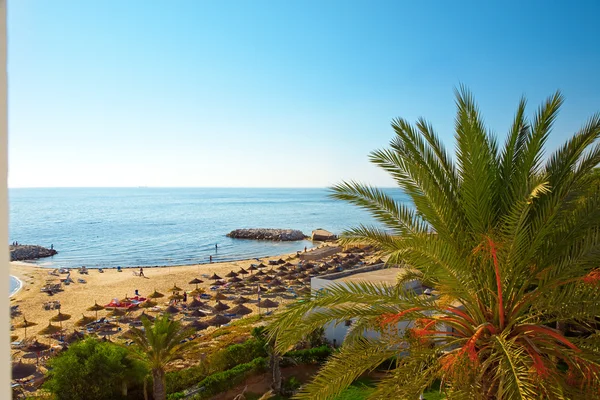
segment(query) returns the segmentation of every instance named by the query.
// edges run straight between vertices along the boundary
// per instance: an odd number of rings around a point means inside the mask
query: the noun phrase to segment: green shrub
[[[173,393],[180,392],[190,387],[195,385],[200,381],[205,378],[208,374],[207,368],[205,363],[200,364],[200,365],[180,370],[166,373],[166,393]]]
[[[254,338],[252,338],[245,341],[244,343],[231,345],[213,355],[210,359],[208,363],[210,366],[211,371],[215,372],[228,370],[235,367],[237,365],[247,363],[257,358],[267,356],[264,341]]]
[[[195,395],[190,399],[197,400],[205,399],[229,389],[244,382],[249,376],[266,371],[267,369],[267,359],[264,357],[259,357],[248,363],[238,365],[231,369],[213,374],[201,381],[198,385],[198,387],[202,388],[202,392]]]
[[[286,353],[285,356],[295,359],[299,363],[307,364],[312,363],[321,363],[325,362],[328,357],[333,353],[333,349],[326,345],[318,347],[309,349],[293,351]]]
[[[176,392],[167,395],[167,400],[178,400],[184,398],[185,398],[185,394],[182,392]]]

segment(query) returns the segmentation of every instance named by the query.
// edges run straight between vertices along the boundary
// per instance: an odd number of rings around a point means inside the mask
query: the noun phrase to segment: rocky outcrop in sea
[[[225,236],[233,238],[261,240],[280,241],[293,241],[304,240],[306,237],[301,231],[289,229],[271,229],[258,228],[254,229],[238,229],[234,230]]]
[[[45,248],[41,246],[33,245],[17,245],[9,245],[10,255],[10,261],[17,261],[32,260],[52,256],[58,253],[56,250],[52,249]]]

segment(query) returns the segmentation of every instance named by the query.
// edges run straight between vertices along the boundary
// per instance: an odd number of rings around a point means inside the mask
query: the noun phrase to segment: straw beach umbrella
[[[157,302],[149,300],[147,300],[141,304],[140,307],[143,308],[151,308],[156,306],[157,304]]]
[[[27,338],[26,333],[26,329],[29,327],[36,326],[37,324],[37,323],[29,321],[28,322],[24,316],[23,320],[24,321],[16,326],[18,328],[24,328],[24,331],[25,339]]]
[[[246,303],[250,301],[251,300],[245,297],[241,296],[240,297],[234,300],[233,303],[236,304],[242,304]]]
[[[38,332],[39,334],[47,336],[50,335],[51,335],[59,332],[63,330],[60,327],[53,325],[49,322],[48,326],[44,328]]]
[[[155,291],[147,297],[154,299],[165,297],[163,296],[165,295],[159,292],[155,289]]]
[[[50,345],[42,343],[41,343],[37,340],[22,349],[25,350],[23,351],[30,353],[35,353],[36,355],[36,364],[40,363],[39,362],[39,356],[41,352],[49,349]]]
[[[125,315],[126,313],[126,311],[121,309],[115,308],[113,310],[107,314],[108,316],[113,317],[121,317]]]
[[[248,268],[248,271],[256,271],[258,268],[256,266],[252,265]],[[249,273],[252,274],[252,272]]]
[[[174,294],[170,296],[169,297],[170,300],[181,300],[183,299],[183,295],[181,295],[177,293]]]
[[[191,281],[187,283],[190,284],[195,284],[196,286],[196,291],[198,288],[198,284],[200,284],[204,282],[204,281],[197,278],[195,278]]]
[[[198,309],[197,309],[190,313],[190,316],[197,318],[204,317],[206,316],[206,314]]]
[[[228,297],[223,294],[224,293],[218,292],[215,296],[215,300],[226,300],[227,298]]]
[[[169,314],[174,315],[180,312],[180,310],[172,305],[171,305],[165,309],[165,312]]]
[[[198,321],[200,320],[196,320],[187,325],[188,328],[193,329],[196,331],[199,331],[207,329],[210,325],[206,322]]]
[[[155,317],[152,316],[147,314],[144,312],[143,312],[134,319],[137,321],[142,321],[143,318],[145,318],[149,320],[151,322],[155,320]]]
[[[71,317],[72,316],[68,314],[64,314],[59,311],[57,315],[53,316],[50,320],[50,321],[54,322],[58,322],[60,323],[60,327],[62,330],[62,321],[65,321],[70,319]]]
[[[278,270],[284,272],[288,271],[288,267],[287,269],[284,265],[280,265],[277,269]]]
[[[256,274],[254,275],[252,275],[245,280],[248,282],[257,282],[261,279],[257,277]]]
[[[268,275],[262,270],[258,270],[260,271],[256,273],[255,276],[263,276]]]
[[[228,281],[228,282],[233,283],[241,282],[242,280],[242,279],[236,276],[231,278]]]
[[[184,290],[180,288],[175,284],[174,284],[173,288],[170,289],[171,292],[178,292]]]
[[[262,268],[266,268],[267,266],[262,263],[260,263],[257,267],[257,268],[262,269]]]
[[[213,275],[208,279],[213,280],[221,280],[222,278],[215,273],[213,273]]]
[[[96,314],[96,321],[98,318],[97,314],[98,312],[98,311],[102,310],[105,308],[101,305],[97,304],[97,302],[95,302],[95,304],[87,309],[87,311],[94,311]]]
[[[79,319],[75,324],[75,326],[80,327],[86,326],[88,324],[97,320],[92,317],[89,317],[82,314],[82,318]]]
[[[249,308],[241,304],[238,305],[230,310],[230,314],[231,313],[238,315],[246,315],[252,313],[252,310]]]
[[[203,304],[203,303],[195,298],[189,303],[188,308],[192,309],[196,309],[202,306]]]
[[[274,302],[269,299],[265,299],[258,302],[259,311],[260,313],[260,308],[267,308],[267,313],[270,308],[275,308],[279,306],[279,304]]]
[[[214,326],[219,326],[224,325],[230,322],[232,320],[231,319],[222,315],[218,314],[219,315],[216,315],[212,318],[207,321],[206,321],[209,325]]]
[[[225,277],[230,278],[237,277],[238,275],[237,273],[232,270],[230,272],[225,275]]]
[[[73,333],[72,333],[65,338],[65,342],[69,344],[71,344],[75,342],[84,338],[85,336],[84,334],[78,331],[73,331]]]
[[[219,301],[218,301],[216,305],[212,308],[216,311],[221,312],[230,309],[230,306],[227,305]]]
[[[243,268],[242,268],[236,273],[240,274],[245,275],[249,274],[249,272]]]
[[[34,374],[37,369],[36,365],[23,363],[20,361],[17,363],[12,363],[12,379],[23,379]]]

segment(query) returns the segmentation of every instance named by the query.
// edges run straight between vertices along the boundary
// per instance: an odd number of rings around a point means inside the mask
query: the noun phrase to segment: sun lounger
[[[104,273],[103,268],[100,268],[98,269],[99,273],[103,273],[103,271]]]
[[[87,282],[83,279],[79,278],[78,281],[78,283],[85,283]]]

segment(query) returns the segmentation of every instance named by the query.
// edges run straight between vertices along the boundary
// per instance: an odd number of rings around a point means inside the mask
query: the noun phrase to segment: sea
[[[9,190],[9,241],[55,248],[59,252],[55,256],[35,261],[37,265],[50,268],[73,267],[103,268],[141,266],[164,266],[208,263],[211,255],[214,262],[266,257],[290,253],[313,247],[311,241],[275,242],[227,238],[226,234],[237,228],[268,228],[297,229],[309,236],[313,229],[322,228],[338,234],[344,230],[361,224],[378,226],[377,222],[365,211],[346,202],[329,198],[329,189],[201,188],[141,188],[15,188]],[[396,201],[405,202],[408,198],[398,189],[385,189]]]

